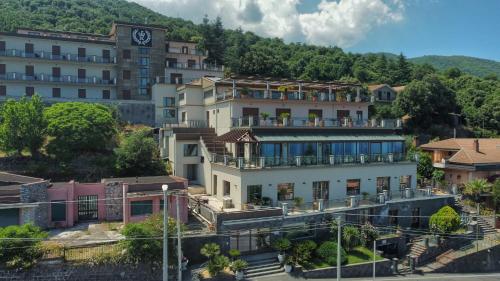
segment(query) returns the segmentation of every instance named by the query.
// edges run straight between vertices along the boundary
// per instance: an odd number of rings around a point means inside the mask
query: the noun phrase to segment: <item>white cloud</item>
[[[297,7],[303,0],[213,0],[209,1],[203,0],[132,0],[153,10],[168,16],[185,18],[199,23],[206,13],[212,19],[220,15],[225,26],[231,28],[241,27],[245,30],[251,31],[263,36],[282,38],[286,41],[301,41],[313,44],[326,45],[335,45],[343,47],[349,47],[361,41],[371,31],[377,26],[399,21],[403,18],[404,6],[400,0],[358,0],[344,0],[332,1],[322,0],[317,6],[314,12],[308,13],[300,13]]]

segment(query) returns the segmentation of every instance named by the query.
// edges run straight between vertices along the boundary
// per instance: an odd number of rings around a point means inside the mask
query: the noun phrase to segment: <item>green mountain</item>
[[[462,56],[446,56],[426,55],[428,56],[416,57],[408,60],[417,64],[422,64],[426,63],[431,65],[439,70],[444,70],[449,68],[454,67],[458,68],[464,72],[474,75],[483,77],[491,74],[495,74],[500,78],[500,62],[491,60],[472,57]]]

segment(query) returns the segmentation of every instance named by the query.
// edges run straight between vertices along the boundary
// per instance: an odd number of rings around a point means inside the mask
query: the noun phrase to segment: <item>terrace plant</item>
[[[270,114],[266,112],[261,112],[260,114],[261,118],[265,121],[267,120],[268,117],[269,119]]]
[[[351,226],[345,226],[342,230],[342,245],[344,245],[347,251],[351,251],[354,247],[359,246],[361,243],[361,236],[360,232],[357,227]]]
[[[218,256],[220,253],[220,246],[214,243],[207,243],[201,248],[200,253],[204,256],[211,260],[216,256]]]
[[[237,259],[241,256],[241,252],[239,250],[235,249],[231,249],[228,251],[229,257],[230,255],[231,260],[235,261]]]
[[[231,264],[228,257],[221,255],[214,255],[209,261],[207,265],[207,269],[211,276],[214,277],[216,276]]]
[[[296,208],[300,208],[304,203],[304,199],[301,197],[296,197],[293,199],[294,203],[294,207]]]
[[[290,117],[290,113],[286,112],[282,112],[280,115],[280,118],[283,119],[288,119]]]
[[[314,121],[318,116],[317,114],[313,113],[309,113],[308,116],[308,118],[310,122],[314,122]]]
[[[312,257],[312,254],[317,247],[317,245],[314,241],[310,240],[306,240],[295,245],[293,249],[293,258],[296,264],[305,265],[309,264],[310,261]]]
[[[278,238],[272,245],[272,247],[279,252],[278,256],[278,260],[281,262],[283,262],[285,258],[285,252],[291,248],[291,241],[286,238]]]

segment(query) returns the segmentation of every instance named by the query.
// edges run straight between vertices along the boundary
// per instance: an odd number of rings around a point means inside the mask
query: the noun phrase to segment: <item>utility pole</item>
[[[176,218],[177,238],[177,246],[178,266],[178,281],[182,281],[182,258],[181,239],[180,224],[179,205],[179,195],[177,192],[176,197]]]
[[[373,280],[375,280],[376,276],[376,239],[374,239],[373,244]]]
[[[341,277],[341,216],[338,216],[337,221],[338,232],[337,235],[337,281],[340,281]]]
[[[479,221],[480,207],[479,203],[477,203],[477,207],[476,224],[476,247],[477,253],[479,250]]]
[[[168,185],[164,184],[166,185],[162,185],[162,187],[164,202],[163,206],[164,210],[163,225],[164,228],[163,235],[163,281],[168,281],[168,197],[167,193],[168,189]]]

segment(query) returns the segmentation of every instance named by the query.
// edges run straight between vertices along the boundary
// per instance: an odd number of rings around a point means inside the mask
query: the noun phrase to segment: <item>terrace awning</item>
[[[374,134],[366,135],[335,134],[321,133],[311,133],[313,132],[305,134],[304,133],[268,134],[264,134],[254,133],[255,139],[259,142],[320,142],[343,141],[403,141],[406,139],[404,137],[396,135],[372,135]]]
[[[231,131],[216,138],[215,140],[219,142],[232,143],[239,143],[237,142],[250,143],[257,142],[253,134],[250,130],[242,129],[238,129],[234,130],[231,130]]]

